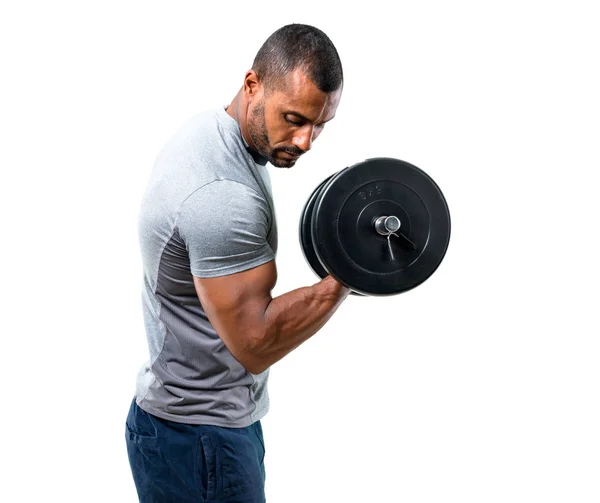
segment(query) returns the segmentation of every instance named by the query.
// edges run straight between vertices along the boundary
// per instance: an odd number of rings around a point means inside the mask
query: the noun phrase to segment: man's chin
[[[276,154],[272,154],[268,157],[269,161],[273,166],[281,168],[289,168],[293,167],[300,156],[289,158],[285,156],[277,156],[278,151],[274,153]]]
[[[297,159],[290,160],[286,160],[274,158],[273,158],[268,161],[272,164],[272,165],[278,168],[290,168],[294,166],[297,160]]]

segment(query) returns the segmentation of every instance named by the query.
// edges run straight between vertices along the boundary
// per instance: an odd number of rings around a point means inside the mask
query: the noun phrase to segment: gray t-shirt
[[[139,218],[139,235],[143,268],[143,312],[150,357],[137,376],[136,401],[142,409],[161,418],[189,424],[205,424],[229,427],[245,427],[259,420],[267,413],[269,405],[267,389],[268,370],[258,375],[251,374],[234,358],[209,321],[195,291],[193,276],[206,278],[234,274],[274,260],[277,248],[277,229],[269,176],[264,159],[249,150],[237,123],[222,107],[199,115],[188,121],[167,144],[157,158],[141,206]]]

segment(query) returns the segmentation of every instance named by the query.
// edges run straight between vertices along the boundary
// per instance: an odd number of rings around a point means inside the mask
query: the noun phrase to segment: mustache
[[[279,148],[276,150],[288,153],[292,155],[299,156],[303,155],[306,152],[301,149],[297,147],[290,147],[286,148]]]

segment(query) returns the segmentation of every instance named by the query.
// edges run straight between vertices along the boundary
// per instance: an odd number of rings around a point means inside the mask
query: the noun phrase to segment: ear
[[[245,75],[243,88],[248,100],[251,101],[261,94],[262,90],[262,83],[257,73],[253,70],[249,70]]]

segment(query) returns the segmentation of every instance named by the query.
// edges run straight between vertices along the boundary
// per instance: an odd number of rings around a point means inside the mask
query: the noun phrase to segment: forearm
[[[263,318],[263,329],[251,348],[251,357],[254,369],[261,373],[311,337],[328,321],[349,293],[349,290],[336,281],[331,277],[327,277],[313,286],[300,288],[287,293],[273,299],[268,305]]]

